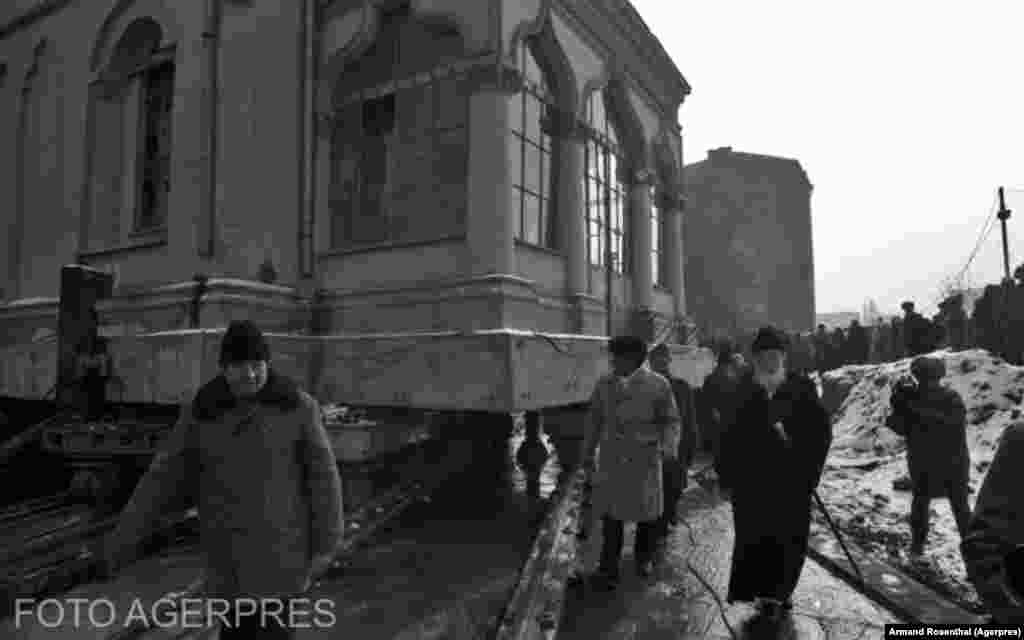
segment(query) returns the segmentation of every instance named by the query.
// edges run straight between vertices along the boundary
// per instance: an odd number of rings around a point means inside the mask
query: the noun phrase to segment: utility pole
[[[1010,217],[1011,211],[1005,206],[1004,188],[999,186],[998,191],[999,204],[1000,206],[997,216],[1001,222],[1004,265],[1004,275],[1005,281],[1009,282],[1011,279],[1009,257],[1008,250],[1007,221]]]

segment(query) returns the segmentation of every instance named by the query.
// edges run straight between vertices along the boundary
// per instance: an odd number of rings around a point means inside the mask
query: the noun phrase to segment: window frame
[[[513,141],[517,149],[518,169],[512,180],[514,214],[516,218],[514,241],[548,251],[558,251],[552,225],[556,189],[555,180],[555,148],[549,129],[550,113],[557,108],[556,100],[550,87],[550,79],[545,77],[545,71],[533,49],[532,38],[521,42],[519,54],[520,89],[512,99],[519,101],[519,123],[513,123],[511,130]],[[538,174],[536,181],[539,193],[532,188],[527,177],[527,150],[538,155],[536,170]],[[527,65],[531,60],[541,78],[542,85],[532,81],[526,72]],[[533,200],[537,207],[536,221],[528,221],[527,200]],[[529,122],[530,103],[536,106],[537,122]],[[526,233],[530,222],[535,222],[536,241]],[[530,134],[535,129],[539,140],[533,139]]]
[[[402,148],[407,141],[402,120],[403,105],[413,90],[427,89],[432,106],[430,127],[417,128],[417,138],[430,139],[430,153],[436,157],[445,147],[447,140],[459,137],[463,150],[460,175],[467,176],[469,131],[468,94],[459,90],[458,84],[467,80],[467,72],[479,65],[476,61],[449,57],[447,53],[439,53],[437,63],[430,69],[413,71],[406,75],[373,81],[367,86],[354,88],[336,97],[332,109],[335,120],[349,108],[386,95],[393,95],[395,102],[395,119],[392,143]],[[366,139],[360,122],[358,137],[344,145],[336,138],[346,125],[333,127],[328,163],[331,178],[326,186],[328,193],[327,218],[330,231],[326,254],[341,254],[379,248],[422,244],[445,240],[464,234],[465,212],[464,207],[458,220],[449,221],[460,230],[421,237],[414,233],[405,238],[393,223],[396,216],[383,212],[388,219],[384,240],[370,242],[353,241],[351,231],[352,222],[359,217],[364,178],[358,161],[354,170],[356,191],[348,202],[344,194],[333,195],[341,186],[338,181],[341,160],[338,154],[349,150],[361,157],[365,152]],[[454,99],[460,102],[461,120],[453,125],[450,114],[441,113],[446,83],[454,83]],[[409,23],[396,24],[397,32],[389,35],[389,44],[394,47],[391,57],[401,56],[402,38]],[[399,185],[394,175],[389,175],[385,189],[390,193]],[[391,166],[399,157],[389,153]],[[358,64],[359,58],[351,64]]]
[[[170,104],[167,117],[169,127],[166,154],[167,166],[165,180],[167,184],[166,197],[169,199],[173,189],[173,161],[174,109],[178,68],[174,54],[175,50],[173,46],[155,51],[144,63],[126,73],[128,81],[124,88],[137,83],[139,89],[136,95],[137,103],[134,109],[136,116],[136,141],[133,159],[135,176],[133,188],[131,235],[146,235],[167,231],[169,206],[163,217],[157,219],[155,224],[142,225],[143,189],[146,179],[147,159],[145,146],[150,124],[147,106],[147,82],[151,74],[156,74],[163,68],[169,67],[171,84],[169,100]],[[152,161],[161,162],[158,157]]]
[[[587,104],[582,125],[586,136],[584,147],[584,187],[586,243],[586,258],[589,266],[604,270],[609,247],[604,246],[605,227],[610,227],[613,273],[624,277],[630,273],[628,249],[628,219],[629,215],[628,186],[621,178],[621,173],[627,165],[626,155],[619,142],[621,136],[612,114],[608,110],[606,89],[593,92],[588,100],[601,100],[604,117],[603,123],[594,123],[595,113],[591,102]],[[591,216],[592,191],[597,192],[600,204],[601,218]],[[600,255],[595,257],[592,247],[595,242],[601,248]],[[596,222],[598,227],[598,235],[591,234],[591,225]],[[597,128],[603,124],[604,130]]]

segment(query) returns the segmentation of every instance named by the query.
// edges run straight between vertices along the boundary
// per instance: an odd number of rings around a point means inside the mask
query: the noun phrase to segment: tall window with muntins
[[[606,107],[604,91],[592,93],[587,103],[585,115],[588,131],[585,147],[585,161],[584,188],[588,262],[592,265],[603,266],[606,260],[605,229],[610,223],[611,247],[611,264],[616,273],[625,273],[624,240],[624,220],[626,188],[621,179],[620,170],[624,163],[617,132]]]
[[[651,255],[652,283],[656,286],[663,287],[667,285],[664,280],[665,272],[663,260],[665,256],[665,233],[664,218],[658,200],[658,190],[653,184],[650,188],[650,216],[651,238]]]
[[[519,68],[522,74],[523,85],[519,94],[512,99],[512,120],[513,143],[516,147],[517,155],[512,167],[513,211],[517,217],[516,238],[527,243],[548,248],[554,248],[551,230],[552,154],[551,140],[543,125],[546,110],[555,104],[543,71],[531,51],[528,43],[524,43],[520,48]]]
[[[140,192],[135,217],[135,231],[143,231],[161,228],[166,226],[170,188],[171,124],[174,87],[174,64],[168,61],[147,69],[142,73],[143,103],[141,179],[139,183]]]
[[[115,45],[109,61],[90,90],[91,145],[89,166],[88,249],[100,249],[118,246],[126,240],[126,232],[142,233],[165,230],[168,222],[172,155],[172,126],[175,86],[174,51],[172,47],[161,48],[163,33],[161,26],[149,18],[140,18],[129,25]]]
[[[455,67],[465,51],[458,31],[414,21],[407,8],[384,14],[378,37],[363,56],[349,63],[341,72],[334,90],[334,125],[331,148],[330,221],[331,248],[342,249],[439,239],[460,233],[464,227],[466,203],[468,93],[465,75]]]

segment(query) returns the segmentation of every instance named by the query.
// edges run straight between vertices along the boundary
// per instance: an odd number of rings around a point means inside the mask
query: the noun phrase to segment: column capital
[[[586,137],[586,129],[576,118],[572,112],[553,105],[545,105],[545,112],[542,118],[541,126],[544,133],[554,139],[582,142]]]
[[[336,124],[336,116],[332,113],[324,111],[316,111],[314,114],[314,133],[315,137],[321,140],[329,140]]]
[[[500,68],[489,64],[471,67],[465,73],[467,91],[472,94],[484,91],[495,91],[512,95],[516,95],[522,90],[523,84],[521,73],[515,68],[504,66]]]
[[[641,186],[648,187],[654,185],[656,182],[656,172],[648,168],[640,168],[631,172],[631,182],[633,186]]]

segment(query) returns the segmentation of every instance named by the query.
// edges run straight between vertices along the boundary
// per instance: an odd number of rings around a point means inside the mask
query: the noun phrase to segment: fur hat
[[[650,350],[649,355],[650,357],[659,356],[671,356],[671,352],[667,344],[662,342],[657,344]]]
[[[608,346],[609,351],[612,355],[627,356],[633,356],[642,358],[647,355],[647,345],[645,341],[639,338],[631,336],[617,336],[610,340]]]
[[[259,328],[253,322],[246,320],[233,321],[228,328],[221,343],[220,360],[220,365],[249,361],[268,361],[270,357],[269,346]]]
[[[787,336],[783,333],[775,328],[770,326],[766,326],[759,329],[751,347],[751,351],[755,353],[761,351],[772,350],[787,351],[789,342]]]
[[[910,370],[912,375],[920,380],[924,379],[939,380],[946,376],[946,368],[945,363],[942,359],[924,356],[920,356],[912,360]]]

